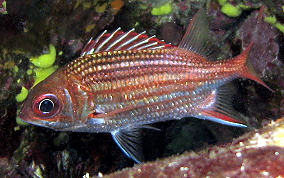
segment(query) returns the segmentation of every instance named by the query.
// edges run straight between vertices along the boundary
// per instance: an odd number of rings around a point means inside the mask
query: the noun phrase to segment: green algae
[[[56,49],[53,44],[52,46],[50,43],[49,48],[49,52],[48,54],[44,54],[37,57],[34,57],[30,59],[31,63],[35,65],[36,67],[43,68],[47,68],[51,66],[52,66],[55,61],[56,57]]]
[[[172,12],[172,8],[173,10],[171,3],[169,3],[164,5],[163,5],[159,7],[155,8],[152,9],[151,14],[156,16],[161,15],[166,15]]]

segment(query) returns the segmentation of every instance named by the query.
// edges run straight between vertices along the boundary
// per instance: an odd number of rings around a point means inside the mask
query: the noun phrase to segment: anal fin
[[[234,90],[230,84],[226,84],[218,88],[218,90],[213,91],[211,96],[210,97],[215,99],[213,100],[215,100],[213,105],[203,110],[200,114],[200,118],[206,119],[223,124],[231,126],[242,127],[247,127],[245,124],[244,117],[241,113],[237,112],[233,107],[232,100],[232,95],[234,92]],[[215,96],[213,98],[212,95],[213,95]]]

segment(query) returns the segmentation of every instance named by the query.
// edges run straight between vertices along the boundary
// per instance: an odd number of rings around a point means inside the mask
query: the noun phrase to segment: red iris
[[[33,106],[33,110],[36,115],[40,117],[49,118],[55,116],[61,109],[61,104],[59,100],[56,95],[50,94],[43,94],[34,100]]]

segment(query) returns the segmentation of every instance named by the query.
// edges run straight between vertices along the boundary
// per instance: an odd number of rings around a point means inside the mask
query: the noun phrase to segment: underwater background
[[[117,0],[110,1],[92,0],[28,0],[24,1],[10,0],[0,0],[0,136],[0,177],[26,178],[35,177],[92,177],[110,174],[106,177],[212,177],[275,177],[284,175],[283,167],[284,159],[284,144],[283,140],[284,122],[281,118],[284,114],[284,73],[283,69],[284,53],[283,49],[284,31],[284,2],[280,0],[271,1],[267,0],[211,0],[166,0],[162,1],[132,0],[127,1]],[[152,124],[161,131],[145,129],[143,133],[143,149],[147,160],[151,162],[133,166],[134,162],[124,155],[113,141],[110,134],[59,132],[44,128],[25,124],[18,118],[17,114],[28,92],[33,85],[41,81],[60,67],[78,57],[85,43],[92,37],[96,37],[104,30],[113,31],[120,26],[125,32],[133,28],[138,32],[146,31],[149,36],[156,35],[156,37],[174,45],[178,45],[192,17],[201,7],[205,7],[211,19],[210,31],[220,42],[224,50],[222,57],[232,57],[240,54],[245,46],[254,40],[254,45],[251,51],[250,60],[257,73],[261,78],[274,92],[268,90],[253,81],[242,79],[235,80],[228,85],[237,91],[232,97],[234,108],[245,116],[251,129],[232,127],[193,118],[186,118],[176,121],[170,121]]]

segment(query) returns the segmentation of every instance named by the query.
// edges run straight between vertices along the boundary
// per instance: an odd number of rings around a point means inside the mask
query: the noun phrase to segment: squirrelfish
[[[119,29],[112,33],[104,33],[95,40],[90,40],[82,51],[81,56],[59,69],[46,79],[34,87],[30,92],[19,115],[26,122],[60,131],[87,132],[110,132],[114,140],[124,153],[137,162],[144,161],[140,143],[139,129],[146,128],[153,128],[147,124],[191,116],[197,118],[211,120],[223,124],[234,126],[246,127],[245,122],[230,105],[226,91],[218,89],[223,85],[239,77],[244,77],[255,81],[268,88],[266,84],[260,80],[248,65],[247,57],[252,44],[242,53],[236,57],[225,60],[213,60],[218,53],[218,48],[209,30],[209,20],[204,10],[200,10],[192,20],[180,44],[176,47],[142,33],[136,33],[132,30],[124,32]]]

